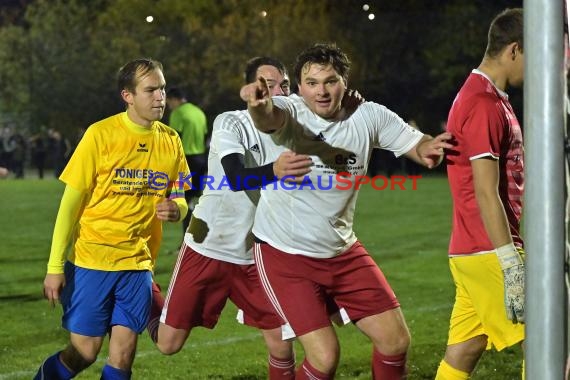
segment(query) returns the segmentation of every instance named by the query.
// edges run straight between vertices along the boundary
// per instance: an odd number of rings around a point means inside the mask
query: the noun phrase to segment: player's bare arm
[[[513,243],[505,210],[500,198],[498,189],[500,176],[498,160],[490,158],[482,158],[471,161],[475,193],[481,216],[487,234],[493,245],[503,273],[504,287],[504,299],[507,318],[515,322],[524,322],[525,314],[524,290],[525,286],[524,280],[525,274],[524,263],[521,256]]]
[[[437,166],[442,162],[444,155],[444,149],[449,149],[454,146],[449,142],[452,138],[452,134],[446,132],[434,137],[428,135],[424,135],[421,140],[417,143],[415,147],[405,154],[405,156],[431,169]]]
[[[175,222],[179,221],[181,217],[181,213],[179,207],[175,201],[169,199],[165,199],[165,200],[161,202],[156,205],[156,214],[158,219],[164,221]]]
[[[506,214],[498,192],[499,180],[500,176],[499,171],[499,162],[491,157],[472,160],[471,165],[473,173],[473,181],[475,194],[483,222],[488,236],[494,247],[499,247],[513,242]]]
[[[243,154],[233,153],[224,156],[221,160],[222,166],[233,191],[250,190],[262,188],[265,184],[281,178],[284,182],[300,183],[304,181],[304,176],[311,171],[312,161],[310,156],[298,154],[288,151],[280,154],[275,162],[256,167],[245,167]],[[241,179],[243,178],[249,178],[246,184]]]
[[[300,183],[304,180],[304,176],[310,172],[313,163],[310,156],[296,153],[291,151],[288,151],[281,153],[277,160],[273,164],[273,169],[274,173],[279,179],[284,178],[285,182],[289,182]]]
[[[285,118],[283,111],[273,105],[271,98],[271,93],[265,77],[259,77],[257,81],[243,86],[240,91],[240,97],[247,103],[248,111],[254,122],[255,127],[261,131],[266,132],[271,132],[281,128],[283,126]]]

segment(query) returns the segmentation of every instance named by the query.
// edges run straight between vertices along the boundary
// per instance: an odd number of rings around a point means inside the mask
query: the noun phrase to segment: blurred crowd
[[[24,178],[27,170],[31,170],[32,176],[43,179],[48,170],[57,178],[58,178],[66,164],[80,138],[80,133],[75,139],[71,140],[65,136],[62,132],[54,128],[41,127],[37,133],[33,134],[22,133],[11,124],[0,127],[0,168],[9,170],[7,176],[15,178]]]

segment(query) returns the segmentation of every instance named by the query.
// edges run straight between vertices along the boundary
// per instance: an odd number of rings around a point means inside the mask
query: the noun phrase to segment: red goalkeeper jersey
[[[522,247],[523,242],[520,236],[520,223],[524,182],[523,138],[521,128],[505,93],[495,87],[491,81],[480,71],[474,69],[456,96],[449,114],[447,128],[458,144],[446,154],[448,178],[453,201],[453,222],[449,250],[450,255],[477,253],[494,249],[485,230],[474,191],[471,161],[479,158],[488,157],[498,160],[500,173],[499,194],[507,216],[511,233],[516,246]]]

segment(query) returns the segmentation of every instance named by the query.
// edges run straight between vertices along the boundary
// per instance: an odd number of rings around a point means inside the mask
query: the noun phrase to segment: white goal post
[[[568,300],[565,282],[566,247],[565,206],[566,183],[565,178],[565,115],[566,92],[564,61],[564,28],[565,2],[561,0],[524,0],[524,46],[525,68],[524,101],[525,176],[524,217],[524,232],[527,274],[526,279],[526,319],[525,360],[526,378],[530,380],[563,380],[567,353],[567,316]]]

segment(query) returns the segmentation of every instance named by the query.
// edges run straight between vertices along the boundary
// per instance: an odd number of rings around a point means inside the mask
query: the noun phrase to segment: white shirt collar
[[[473,69],[472,72],[472,73],[480,75],[486,78],[493,86],[498,91],[500,95],[508,99],[508,94],[504,91],[495,86],[495,85],[491,79],[483,72],[477,69]]]

